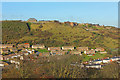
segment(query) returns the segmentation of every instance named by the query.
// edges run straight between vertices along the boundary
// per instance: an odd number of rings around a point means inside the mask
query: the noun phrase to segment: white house
[[[112,60],[110,61],[115,61],[120,60],[120,57],[114,57],[110,58]]]
[[[104,52],[100,52],[100,54],[106,54],[107,52],[105,50]]]
[[[19,65],[20,63],[20,62],[12,60],[9,61],[12,63],[14,63]]]
[[[41,48],[41,49],[45,48],[44,44],[35,44],[37,45],[32,45],[32,48],[36,48],[34,49]]]
[[[95,64],[91,65],[86,65],[86,68],[102,68],[102,65],[98,64]]]
[[[24,59],[23,56],[20,56],[20,60],[23,60]]]
[[[28,53],[32,54],[32,51],[28,51]]]
[[[29,55],[29,53],[24,53],[24,55]]]
[[[2,63],[0,63],[0,67],[3,67],[5,65]]]
[[[102,60],[99,59],[92,62],[95,64],[99,64],[102,63]]]
[[[110,61],[110,59],[105,59],[104,58],[103,63],[109,63]]]
[[[15,56],[11,56],[11,58],[15,58],[16,57],[17,59],[18,56],[16,54]]]
[[[1,54],[0,56],[0,60],[3,60],[3,56]]]
[[[74,46],[64,46],[63,45],[62,50],[74,50]]]

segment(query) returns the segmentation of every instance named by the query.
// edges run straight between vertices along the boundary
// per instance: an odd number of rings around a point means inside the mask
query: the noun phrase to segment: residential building
[[[28,22],[32,22],[33,23],[38,21],[34,18],[30,18],[26,21]]]
[[[74,50],[74,47],[72,46],[64,46],[63,45],[62,50]]]
[[[37,45],[32,45],[32,48],[36,49],[39,48],[44,49],[45,48],[44,44],[35,44]]]
[[[103,61],[99,59],[92,62],[95,64],[101,64],[102,62]]]
[[[103,54],[106,54],[108,52],[104,51],[99,53]]]
[[[9,53],[9,49],[5,48],[3,49],[1,49],[1,54],[4,53],[6,54]]]
[[[54,55],[65,55],[66,52],[67,54],[67,51],[61,51],[63,50],[59,51],[51,51],[51,54]]]
[[[120,57],[114,57],[110,58],[110,61],[115,61],[120,60]]]
[[[0,44],[0,48],[12,48],[13,46],[13,44]]]
[[[81,52],[82,51],[70,51],[70,54],[76,54],[79,55],[77,54],[82,55]]]
[[[28,43],[21,43],[23,44],[18,44],[17,47],[20,48],[30,48],[30,44]]]
[[[103,63],[109,63],[110,61],[110,59],[103,59]]]
[[[86,68],[102,68],[102,65],[98,64],[94,64],[90,65],[86,65]]]
[[[15,48],[12,48],[11,47],[10,52],[16,52],[19,51]]]
[[[88,51],[88,47],[77,47],[76,49],[79,51]]]
[[[3,55],[0,54],[0,60],[3,60]]]
[[[99,47],[94,50],[96,51],[105,51],[105,49],[100,47]]]
[[[86,51],[83,52],[86,54],[95,54],[95,50],[93,49]]]
[[[62,49],[59,47],[48,47],[48,50],[51,51],[60,51]]]

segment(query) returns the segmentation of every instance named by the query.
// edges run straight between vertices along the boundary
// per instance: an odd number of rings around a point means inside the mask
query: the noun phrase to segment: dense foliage
[[[11,63],[10,67],[5,67],[3,70],[3,78],[14,78],[12,77],[17,78],[118,78],[120,71],[118,70],[119,66],[118,64],[114,62],[110,64],[105,65],[103,69],[88,69],[84,67],[85,68],[81,68],[81,67],[76,65],[76,66],[69,65],[72,63],[76,63],[77,62],[79,64],[83,57],[82,56],[70,55],[65,55],[63,56],[59,56],[43,57],[38,57],[37,59],[31,60],[25,60],[21,62],[21,65],[19,69],[16,69],[13,63],[12,65]]]

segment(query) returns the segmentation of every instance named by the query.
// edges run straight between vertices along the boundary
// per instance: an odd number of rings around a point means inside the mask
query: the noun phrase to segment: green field
[[[103,54],[97,53],[93,56],[94,55],[91,56],[83,55],[84,59],[83,57],[83,62],[86,61],[88,61],[92,59],[92,60],[95,59],[99,59],[97,58],[102,59],[103,58],[108,54]]]
[[[50,52],[46,49],[39,49],[36,51],[41,52]]]

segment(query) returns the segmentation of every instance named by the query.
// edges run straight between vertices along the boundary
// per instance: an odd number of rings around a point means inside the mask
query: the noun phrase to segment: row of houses
[[[105,64],[116,61],[119,61],[120,59],[120,57],[115,57],[117,56],[110,58],[109,57],[105,59],[99,59],[91,61],[88,62],[88,65],[85,65],[86,68],[102,68],[104,65]]]
[[[68,50],[70,54],[77,54],[81,55],[82,53],[89,54],[95,54],[96,52],[97,51],[98,51],[102,54],[107,53],[104,48],[99,47],[95,49],[90,49],[87,47],[81,47],[67,46],[64,46],[60,47],[48,47],[47,49],[51,54],[56,55],[54,54],[62,55],[66,53],[68,53]],[[38,44],[29,46],[31,45],[28,43],[25,43],[21,44],[17,44],[16,48],[13,44],[2,44],[1,48],[2,46],[2,48],[0,52],[1,52],[2,55],[2,53],[9,54],[7,53],[12,52],[16,53],[20,51],[21,50],[25,50],[26,48],[39,49],[46,49],[45,45],[43,44]]]
[[[17,44],[17,45],[15,48],[15,45],[13,44],[0,44],[0,48],[4,48],[2,49],[7,48],[12,48],[10,49],[14,51],[17,46],[17,48],[32,48],[37,49],[38,48],[42,49],[46,48],[44,44],[38,44],[29,46],[31,45],[28,43],[24,43],[22,44]],[[62,48],[60,47],[48,47],[47,49],[51,51],[58,50],[58,51],[61,50],[73,50],[76,48],[73,46],[63,46]],[[76,49],[79,51],[88,51],[88,47],[77,47]],[[97,51],[104,51],[104,48],[99,47],[99,48],[94,49]]]
[[[88,26],[89,25],[99,27],[101,25],[97,24],[86,23],[82,23],[72,22],[67,21],[65,22],[62,23],[69,24],[71,26],[83,25]],[[27,22],[36,23],[38,22],[37,19],[33,18],[29,18],[27,21]],[[60,22],[56,20],[49,21],[51,20],[45,21],[43,19],[43,22],[56,22],[61,23],[63,22]],[[104,26],[103,24],[102,26]]]

